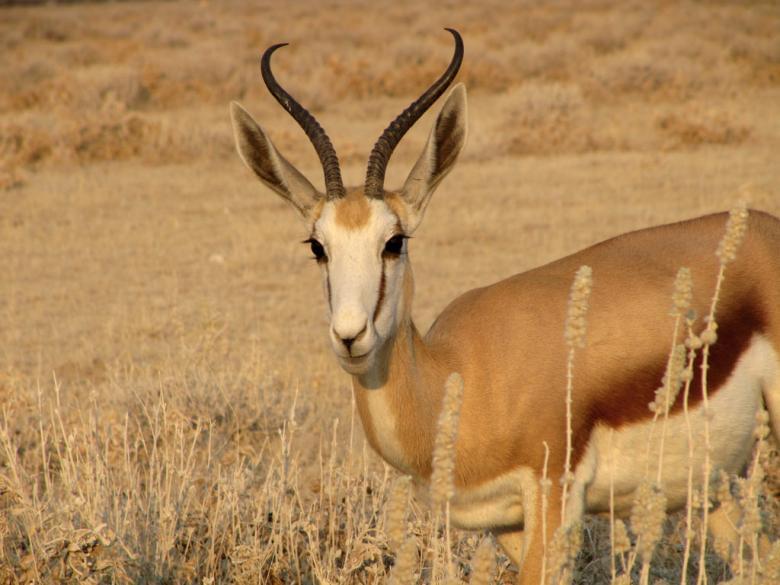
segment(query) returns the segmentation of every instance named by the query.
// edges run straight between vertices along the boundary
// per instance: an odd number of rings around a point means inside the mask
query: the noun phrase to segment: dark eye
[[[324,248],[320,242],[313,238],[308,239],[303,242],[310,244],[311,251],[314,256],[314,259],[319,262],[322,261],[327,261],[327,256],[326,256]]]
[[[383,253],[392,256],[399,256],[402,252],[404,239],[406,239],[406,236],[399,234],[392,237],[386,242],[385,247]]]

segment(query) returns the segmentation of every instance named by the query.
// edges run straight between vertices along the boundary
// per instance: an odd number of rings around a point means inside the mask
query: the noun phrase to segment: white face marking
[[[738,473],[747,460],[754,443],[755,416],[761,400],[761,392],[777,386],[780,379],[780,359],[767,339],[761,336],[755,336],[726,383],[710,399],[711,418],[709,435],[712,446],[712,467],[731,473]],[[651,435],[651,421],[622,427],[614,431],[611,451],[609,445],[610,429],[603,427],[594,428],[586,453],[575,472],[575,482],[584,488],[585,506],[589,512],[609,512],[610,475],[613,475],[616,514],[628,514],[637,488],[647,475],[652,481],[656,477],[662,425],[660,418],[655,424]],[[668,419],[665,436],[662,481],[669,508],[677,508],[685,505],[687,491],[688,449],[688,432],[683,413],[679,411]],[[694,442],[694,480],[700,484],[704,452],[704,412],[702,402],[690,411]]]
[[[397,307],[402,288],[404,256],[394,258],[383,255],[386,242],[397,233],[398,219],[383,201],[371,199],[367,201],[368,217],[359,227],[347,228],[336,219],[338,202],[327,203],[314,226],[313,236],[324,246],[328,261],[322,264],[325,295],[329,298],[330,338],[333,349],[345,370],[353,374],[362,374],[369,370],[375,358],[376,351],[395,332]],[[353,340],[347,347],[345,339]]]

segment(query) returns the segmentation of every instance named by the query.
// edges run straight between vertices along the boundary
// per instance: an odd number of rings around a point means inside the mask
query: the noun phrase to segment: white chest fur
[[[365,393],[365,402],[367,406],[374,435],[376,439],[378,453],[390,464],[407,474],[412,474],[413,470],[409,465],[398,437],[396,417],[390,404],[390,400],[386,387],[368,390],[359,390]]]

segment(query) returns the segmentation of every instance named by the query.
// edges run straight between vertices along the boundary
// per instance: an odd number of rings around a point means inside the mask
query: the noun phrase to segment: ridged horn
[[[387,164],[395,148],[405,134],[414,124],[446,90],[455,77],[462,63],[464,48],[461,36],[455,29],[446,28],[453,36],[455,40],[455,49],[453,57],[448,67],[441,77],[432,85],[415,101],[406,108],[384,131],[374,146],[368,161],[365,185],[365,194],[369,197],[379,199],[383,198],[384,192],[383,188]]]
[[[326,194],[326,199],[336,199],[344,196],[346,192],[342,180],[338,158],[334,148],[328,136],[312,114],[304,108],[285,90],[278,83],[272,73],[270,63],[272,54],[278,49],[288,45],[288,42],[270,46],[264,53],[261,60],[261,71],[263,79],[269,91],[280,104],[296,121],[307,135],[315,149],[323,168]]]

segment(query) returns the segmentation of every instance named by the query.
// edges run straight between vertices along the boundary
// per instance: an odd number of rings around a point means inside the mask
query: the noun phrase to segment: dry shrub
[[[15,185],[23,178],[24,170],[48,164],[78,163],[84,164],[96,161],[124,160],[138,158],[149,164],[162,164],[187,161],[202,157],[225,158],[233,153],[232,141],[227,124],[222,127],[206,124],[200,125],[189,116],[170,117],[127,111],[122,103],[113,102],[109,95],[104,107],[95,111],[80,112],[72,117],[61,119],[55,115],[37,116],[24,115],[16,122],[0,122],[0,178],[6,187]]]
[[[141,83],[146,93],[149,107],[162,110],[190,107],[194,104],[226,104],[232,99],[238,99],[244,96],[248,88],[257,86],[260,78],[257,57],[251,54],[243,55],[239,60],[227,53],[217,50],[208,51],[202,48],[198,51],[178,51],[174,64],[168,62],[164,59],[157,60],[154,64],[144,63],[140,68]]]
[[[780,539],[780,449],[773,437],[770,437],[768,442],[771,447],[767,455],[766,474],[765,480],[768,497],[764,511],[766,515],[766,524],[769,528],[768,534],[775,540]]]
[[[709,144],[726,145],[742,144],[751,134],[750,128],[739,121],[737,117],[729,111],[725,111],[716,107],[707,107],[697,103],[687,106],[682,112],[672,112],[659,116],[656,122],[657,126],[663,133],[666,139],[664,147],[668,149],[686,148]]]
[[[43,124],[36,124],[31,120],[20,119],[19,121],[6,121],[0,122],[0,160],[10,170],[23,165],[34,165],[51,156],[53,148],[52,138]]]
[[[563,3],[557,4],[540,3],[532,0],[516,2],[509,5],[499,1],[493,8],[491,21],[488,27],[485,23],[485,5],[476,3],[470,5],[471,11],[463,17],[464,23],[470,23],[471,32],[483,32],[491,36],[495,40],[499,34],[505,44],[508,39],[514,40],[519,39],[527,40],[537,43],[542,43],[552,36],[570,29],[575,12]]]
[[[530,80],[563,81],[575,78],[578,61],[582,58],[583,48],[569,37],[562,34],[555,34],[541,42],[535,42],[526,37],[517,35],[506,25],[500,29],[504,35],[504,42],[488,39],[476,45],[484,44],[488,46],[471,52],[464,63],[461,79],[470,90],[497,92],[502,92]],[[508,35],[512,40],[505,42]]]
[[[617,52],[625,49],[639,38],[652,18],[652,8],[643,3],[632,4],[625,3],[622,11],[605,11],[589,12],[585,11],[575,14],[572,26],[572,31],[579,39],[582,44],[591,49],[598,55],[604,55]]]
[[[0,73],[0,79],[4,87],[4,91],[0,92],[0,111],[19,109],[25,109],[35,106],[38,100],[34,97],[42,93],[42,87],[51,82],[56,76],[57,71],[53,63],[46,59],[34,59],[28,63],[24,63],[14,66],[10,65]]]
[[[583,77],[583,84],[588,93],[603,99],[623,96],[670,100],[681,99],[708,92],[729,93],[738,87],[740,76],[730,59],[727,50],[722,45],[694,33],[671,33],[652,37],[618,52],[593,60],[587,75]]]
[[[193,41],[180,27],[173,28],[163,21],[158,21],[152,23],[140,32],[139,36],[147,46],[158,48],[177,49],[190,47]]]
[[[622,97],[628,95],[639,95],[670,98],[685,95],[688,85],[697,78],[699,71],[690,61],[680,58],[671,63],[645,51],[627,53],[623,52],[611,55],[595,63],[590,72],[590,77],[584,84],[589,94],[601,99]]]
[[[339,425],[309,406],[311,395],[296,409],[292,390],[261,364],[226,377],[206,362],[163,373],[128,373],[107,365],[115,404],[84,397],[85,388],[78,384],[42,388],[38,405],[31,388],[14,389],[23,399],[8,403],[10,419],[0,419],[0,519],[1,577],[51,583],[70,579],[126,583],[166,582],[257,583],[323,582],[384,583],[391,564],[382,531],[376,527],[377,512],[384,507],[390,483],[387,474],[365,450],[359,455],[346,432],[351,424]],[[413,534],[422,534],[430,523],[428,515],[416,513],[411,522]],[[458,540],[458,554],[470,558],[475,546]],[[406,556],[407,564],[416,565],[416,548]],[[101,381],[97,392],[107,392]]]
[[[774,37],[757,37],[746,34],[740,34],[731,38],[729,42],[729,54],[737,63],[746,65],[748,69],[747,79],[753,83],[768,84],[777,84],[780,80],[780,44]]]
[[[81,162],[128,159],[142,154],[149,146],[160,140],[162,129],[161,125],[136,114],[128,115],[101,115],[80,117],[67,124],[62,135],[64,148],[61,155],[64,159],[72,157]]]
[[[89,147],[76,139],[86,161],[91,155],[103,159],[117,151],[119,158],[146,157],[151,149],[132,144],[139,137],[167,134],[156,122],[206,104],[221,108],[225,102],[263,91],[257,64],[260,52],[273,42],[288,41],[292,44],[274,59],[278,78],[315,114],[337,102],[348,101],[358,117],[371,117],[371,102],[381,95],[410,99],[436,79],[451,56],[452,40],[440,27],[449,20],[464,33],[467,55],[460,77],[472,91],[500,94],[520,89],[520,106],[507,114],[520,131],[510,133],[508,153],[554,154],[613,148],[618,140],[603,129],[612,122],[600,113],[601,124],[592,122],[592,108],[608,100],[640,101],[689,98],[717,90],[721,96],[743,90],[741,82],[765,84],[777,79],[780,55],[775,36],[778,13],[770,7],[671,5],[660,11],[641,3],[561,5],[526,2],[510,6],[497,2],[491,5],[462,5],[455,10],[433,7],[427,10],[401,5],[376,11],[368,6],[339,5],[322,11],[302,6],[260,11],[234,4],[230,10],[215,10],[213,6],[140,5],[125,2],[109,10],[99,6],[81,6],[78,11],[64,8],[12,10],[0,25],[0,44],[9,50],[0,55],[0,110],[23,114],[13,124],[31,124],[20,133],[31,135],[19,152],[41,143],[33,113],[52,117],[51,128],[82,126],[81,136],[94,137],[98,144]],[[126,120],[119,124],[95,122],[96,112],[116,102],[126,110],[155,114]],[[4,176],[22,176],[42,156],[22,154],[2,163]],[[552,97],[546,113],[520,111],[525,104],[545,101],[527,94],[548,92]],[[401,33],[380,39],[373,24],[378,18]],[[649,142],[633,130],[619,134],[636,145]],[[112,135],[125,137],[130,144],[105,146]],[[538,84],[534,90],[523,87],[530,79]],[[658,142],[653,127],[642,127]]]
[[[322,96],[329,100],[360,99],[367,99],[378,96],[408,97],[417,95],[431,84],[441,73],[451,56],[451,45],[444,50],[433,52],[421,52],[419,40],[412,38],[402,39],[395,44],[391,58],[382,57],[377,52],[377,47],[368,48],[346,60],[343,54],[332,53],[325,56],[321,64],[314,64],[312,69],[318,76],[319,85],[318,90],[327,92]],[[310,79],[308,73],[302,76],[299,72],[299,79]]]
[[[202,48],[198,51],[182,51],[174,59],[175,64],[164,58],[155,59],[153,55],[127,63],[118,62],[108,57],[99,57],[86,46],[81,48],[74,47],[62,60],[68,61],[68,67],[62,67],[54,59],[35,60],[30,63],[10,66],[3,74],[10,90],[0,96],[0,107],[9,110],[48,109],[55,107],[67,107],[69,111],[62,115],[102,108],[107,100],[121,102],[127,109],[149,109],[164,110],[191,106],[195,104],[224,104],[230,100],[242,97],[250,86],[257,85],[259,74],[255,58],[234,59],[223,51],[213,51]]]
[[[26,20],[26,24],[22,25],[22,30],[23,38],[28,41],[46,41],[56,43],[60,43],[80,37],[85,36],[86,31],[83,20],[79,19],[75,13],[66,14],[61,14],[56,17],[42,12],[37,14],[32,18]]]
[[[23,568],[21,580],[27,582],[37,581],[66,582],[73,579],[90,580],[94,582],[109,581],[129,584],[134,581],[127,575],[127,568],[133,564],[132,560],[114,539],[113,531],[107,530],[103,524],[95,529],[68,529],[61,531],[60,537],[46,544],[42,558],[35,559],[31,550],[19,559],[19,566]]]
[[[107,55],[103,43],[95,39],[89,39],[67,44],[59,49],[56,53],[56,60],[54,64],[58,70],[67,69],[75,67],[87,67],[103,63],[105,63],[116,66],[119,60],[115,59],[113,55]]]
[[[137,72],[125,66],[97,65],[73,71],[59,71],[54,75],[49,63],[43,66],[37,63],[33,67],[21,72],[22,83],[5,98],[9,108],[16,110],[66,108],[61,113],[64,117],[75,112],[79,113],[104,108],[107,102],[119,102],[129,109],[137,108],[145,103],[149,97],[149,88],[145,86],[143,77]]]
[[[542,43],[534,43],[523,40],[517,43],[513,43],[507,50],[508,56],[505,61],[513,83],[520,83],[529,78],[550,81],[563,81],[576,78],[576,73],[581,63],[583,58],[587,58],[589,51],[581,46],[569,36],[560,34],[549,37]]]
[[[520,90],[512,95],[512,106],[503,125],[506,151],[512,155],[547,154],[573,152],[583,152],[601,147],[587,117],[585,101],[579,88],[573,85],[558,83],[532,83],[523,86]]]
[[[520,80],[507,61],[499,56],[487,52],[478,54],[465,62],[459,79],[471,90],[482,90],[496,92],[506,91],[509,87],[517,84]]]
[[[22,186],[24,183],[26,176],[25,172],[20,167],[13,167],[2,161],[0,161],[0,191],[16,188]]]

